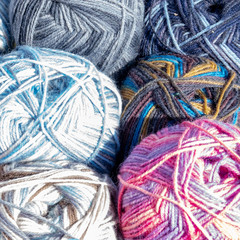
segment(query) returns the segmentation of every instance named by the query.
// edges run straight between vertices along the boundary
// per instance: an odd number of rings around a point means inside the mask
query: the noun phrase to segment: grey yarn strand
[[[10,9],[10,20],[13,34],[17,45],[25,45],[44,47],[63,50],[74,53],[86,58],[95,64],[98,69],[109,75],[115,73],[138,55],[139,48],[143,30],[144,8],[144,0],[138,0],[136,1],[130,0],[70,0],[66,1],[60,0],[55,1],[49,0],[11,0]]]

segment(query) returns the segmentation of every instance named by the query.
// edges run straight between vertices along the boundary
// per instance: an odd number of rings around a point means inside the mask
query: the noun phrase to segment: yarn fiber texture
[[[121,166],[119,176],[119,187],[118,210],[122,232],[125,240],[136,239],[161,240],[190,239],[203,239],[236,240],[240,238],[240,151],[240,129],[230,124],[209,120],[196,120],[192,122],[187,121],[177,125],[162,130],[143,139]]]
[[[240,71],[240,0],[202,0],[198,1],[190,0],[150,0],[146,3],[145,28],[141,51],[144,56],[159,53],[165,50],[184,54],[210,58],[214,60],[218,63],[222,63],[225,67],[234,69],[238,74]]]
[[[113,199],[117,189],[106,175],[99,175],[84,164],[78,164],[75,169],[52,169],[36,172],[33,170],[27,172],[23,170],[17,174],[7,171],[2,166],[0,188],[0,219],[1,239],[28,240],[32,239],[57,240],[77,239],[86,240],[118,240],[117,235],[117,226],[116,211],[113,205]]]
[[[13,47],[13,43],[12,36],[10,32],[10,27],[9,18],[8,9],[10,2],[10,0],[1,0],[0,3],[0,54],[3,54],[9,51]]]
[[[117,88],[111,79],[97,70],[93,64],[82,57],[61,51],[41,48],[22,46],[15,51],[2,57],[0,63],[0,160],[0,164],[11,163],[17,163],[23,160],[33,164],[37,161],[44,161],[51,165],[54,160],[67,160],[72,163],[83,162],[100,172],[105,173],[110,172],[115,163],[115,155],[119,148],[118,130],[121,111],[121,98]]]
[[[134,1],[130,0],[70,0],[66,1],[60,0],[55,1],[49,0],[12,0],[10,7],[10,20],[13,34],[17,45],[25,45],[51,48],[64,50],[85,57],[95,64],[97,68],[108,75],[112,75],[130,61],[134,59],[138,53],[143,32],[144,10],[144,4],[143,0]]]
[[[121,118],[121,152],[122,156],[119,158],[126,158],[134,147],[145,137],[151,133],[155,133],[162,128],[176,124],[186,120],[192,120],[206,116],[209,118],[217,119],[235,124],[239,124],[240,90],[239,80],[235,73],[216,63],[208,59],[192,57],[178,54],[169,54],[167,55],[152,55],[139,60],[136,65],[131,68],[121,87],[121,92],[124,108]]]

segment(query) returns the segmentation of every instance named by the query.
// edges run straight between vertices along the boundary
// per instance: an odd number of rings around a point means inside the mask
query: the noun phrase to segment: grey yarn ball
[[[144,7],[144,0],[40,0],[11,0],[10,7],[10,19],[12,31],[17,45],[26,45],[44,47],[63,50],[74,53],[86,58],[95,64],[98,69],[109,75],[111,75],[116,72],[137,56],[143,31]]]

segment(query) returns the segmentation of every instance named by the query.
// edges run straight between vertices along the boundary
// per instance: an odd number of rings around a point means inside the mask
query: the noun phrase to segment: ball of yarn
[[[13,47],[13,43],[12,38],[10,31],[9,17],[8,13],[8,9],[10,2],[10,0],[1,0],[0,3],[0,54],[6,53],[8,51]]]
[[[14,174],[10,171],[5,171],[3,166],[1,173],[0,192],[0,222],[1,236],[5,239],[49,239],[60,240],[75,239],[90,240],[94,239],[99,240],[118,240],[117,235],[117,222],[113,198],[116,192],[116,188],[106,175],[99,176],[98,174],[84,164],[78,164],[77,169],[50,169],[46,171],[38,172],[33,171],[29,172],[21,171],[18,175]]]
[[[185,120],[192,120],[206,116],[235,124],[239,124],[240,117],[238,113],[240,105],[240,88],[239,81],[234,72],[229,71],[224,67],[210,60],[202,58],[195,58],[177,54],[153,55],[139,60],[136,66],[132,67],[122,84],[121,94],[123,99],[124,107],[121,119],[121,130],[122,152],[124,158],[128,156],[130,151],[140,142],[142,138],[164,127],[173,125],[181,122]]]
[[[121,230],[125,239],[146,239],[150,240],[165,239],[169,240],[182,239],[208,239],[235,240],[240,239],[240,143],[240,129],[230,124],[209,120],[196,120],[192,122],[187,121],[162,130],[145,138],[132,152],[121,166],[119,176],[119,187],[118,208]]]
[[[54,160],[68,160],[74,162],[83,162],[100,172],[110,172],[115,162],[115,155],[119,148],[118,130],[121,111],[121,98],[117,88],[112,80],[97,70],[92,63],[79,56],[56,50],[23,46],[14,51],[2,57],[0,63],[0,164],[12,163],[26,160],[30,162],[41,161],[49,161],[49,165]]]
[[[141,49],[142,54],[147,55],[159,53],[164,50],[211,58],[218,63],[222,63],[225,67],[234,69],[238,74],[240,71],[240,12],[240,0],[207,0],[203,1],[185,0],[149,0],[146,7],[145,24],[145,31]]]
[[[96,67],[105,73],[111,75],[137,56],[139,49],[142,36],[142,32],[144,17],[144,4],[143,0],[134,1],[130,0],[71,0],[66,1],[60,0],[55,1],[49,0],[40,1],[36,0],[12,0],[10,8],[10,20],[13,34],[17,45],[25,45],[44,47],[63,50],[74,53],[87,58],[96,65]]]

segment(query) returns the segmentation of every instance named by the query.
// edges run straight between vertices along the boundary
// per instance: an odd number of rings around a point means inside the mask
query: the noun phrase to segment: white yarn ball
[[[29,172],[22,171],[17,174],[2,168],[0,187],[0,229],[1,235],[0,239],[25,240],[29,239],[60,240],[74,239],[89,240],[118,240],[117,227],[117,221],[113,202],[116,191],[115,187],[107,175],[99,176],[91,169],[84,164],[79,164],[75,169],[52,169],[36,173],[35,171]]]

